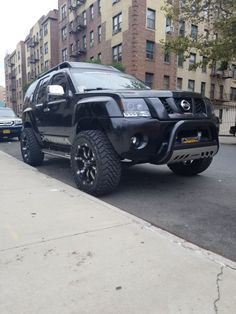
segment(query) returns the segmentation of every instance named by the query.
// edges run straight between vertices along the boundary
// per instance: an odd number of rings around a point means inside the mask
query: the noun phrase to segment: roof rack
[[[71,63],[66,61],[66,62],[61,63],[58,65],[45,72],[44,72],[37,77],[37,79],[50,73],[58,70],[66,68],[70,68],[72,67]]]

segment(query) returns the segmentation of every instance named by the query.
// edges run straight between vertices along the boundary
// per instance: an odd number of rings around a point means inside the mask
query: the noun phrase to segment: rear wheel
[[[209,157],[210,158],[205,158],[201,159],[186,161],[187,162],[182,162],[170,164],[168,164],[168,167],[175,173],[179,175],[188,176],[194,176],[206,170],[210,165],[213,159]]]
[[[38,166],[42,164],[44,158],[44,154],[42,153],[41,148],[36,138],[32,129],[30,128],[26,128],[22,131],[20,139],[22,157],[24,162],[32,166]]]
[[[112,146],[103,132],[96,130],[89,131],[84,131],[78,134],[73,145],[71,155],[71,165],[73,176],[78,188],[90,194],[98,196],[106,194],[114,190],[118,185],[120,181],[121,171],[121,166],[119,158]]]

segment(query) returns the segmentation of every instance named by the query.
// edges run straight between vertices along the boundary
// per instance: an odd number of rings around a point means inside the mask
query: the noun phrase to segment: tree
[[[166,51],[184,55],[185,59],[189,57],[191,52],[195,51],[204,57],[201,62],[196,63],[196,67],[209,64],[212,65],[220,64],[221,70],[225,70],[228,66],[228,63],[236,59],[236,0],[173,0],[171,5],[170,1],[166,0],[166,3],[163,9],[167,17],[173,21],[173,25],[178,29],[178,35],[176,31],[173,36],[167,36],[167,40],[163,43]],[[190,32],[184,31],[184,25],[189,28]],[[201,27],[205,32],[196,32]]]

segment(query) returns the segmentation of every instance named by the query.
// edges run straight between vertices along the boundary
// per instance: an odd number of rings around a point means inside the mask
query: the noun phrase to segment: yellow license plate
[[[10,134],[12,132],[9,130],[3,130],[3,134]]]
[[[187,138],[182,138],[182,143],[185,144],[194,144],[199,142],[199,138],[197,137],[191,137]]]

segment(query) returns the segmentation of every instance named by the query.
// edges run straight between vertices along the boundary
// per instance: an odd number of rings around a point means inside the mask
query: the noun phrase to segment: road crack
[[[220,271],[217,275],[216,280],[217,293],[217,297],[214,302],[214,309],[216,314],[218,314],[218,308],[217,303],[219,302],[221,298],[220,287],[220,281],[222,281],[222,279],[221,279],[223,275],[224,267],[225,266],[221,266],[221,270]]]

